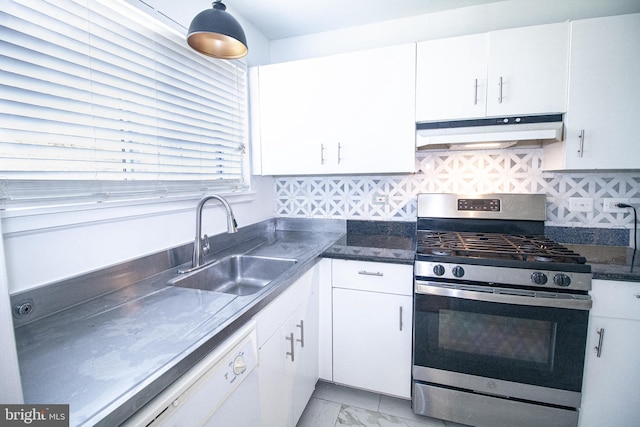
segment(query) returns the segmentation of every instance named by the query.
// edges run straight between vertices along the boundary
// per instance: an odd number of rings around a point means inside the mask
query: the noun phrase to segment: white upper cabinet
[[[529,115],[566,112],[569,39],[569,23],[560,23],[497,31],[483,34],[417,43],[417,65],[416,122],[517,115]]]
[[[565,142],[545,146],[543,169],[550,170],[640,169],[640,119],[640,46],[640,13],[575,21],[572,25],[570,73],[568,108],[565,120]]]
[[[261,174],[268,175],[379,173],[414,173],[415,154],[415,44],[410,44],[259,67],[259,112],[261,152]]]
[[[417,48],[416,116],[417,121],[432,121],[484,117],[486,112],[487,59],[488,41],[488,33],[436,40],[418,43]]]
[[[569,53],[569,45],[570,23],[560,23],[498,31],[489,33],[489,48],[487,98],[487,116],[493,116],[556,113],[566,112]]]

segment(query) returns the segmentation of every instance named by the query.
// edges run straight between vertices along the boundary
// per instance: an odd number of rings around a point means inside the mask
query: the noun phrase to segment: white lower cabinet
[[[333,382],[403,398],[410,398],[411,386],[412,293],[413,286],[412,266],[407,265],[341,260],[334,259],[332,264],[333,302]]]
[[[294,426],[300,417],[315,388],[318,376],[318,264],[306,273],[279,297],[263,310],[257,317],[259,349],[259,385],[262,425],[278,427]]]
[[[590,315],[582,395],[582,403],[579,416],[579,427],[596,427],[607,426],[626,427],[637,426],[640,419],[640,366],[638,362],[640,353],[640,283],[602,280],[594,280],[591,293],[593,305]]]

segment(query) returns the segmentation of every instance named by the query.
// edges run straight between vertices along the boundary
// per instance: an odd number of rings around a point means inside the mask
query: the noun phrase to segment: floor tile
[[[351,426],[380,427],[413,427],[407,421],[395,416],[351,406],[344,405],[337,419],[336,427]]]
[[[296,427],[334,427],[341,409],[342,408],[342,404],[312,397],[304,411]]]
[[[380,401],[379,412],[396,416],[401,418],[418,422],[420,426],[439,427],[445,427],[445,423],[441,420],[431,418],[415,414],[412,409],[410,400],[401,399],[382,395]]]
[[[322,381],[319,381],[311,399],[296,427],[344,427],[348,426],[371,427],[463,427],[462,425],[414,414],[412,409],[410,400],[391,397]]]
[[[313,397],[360,408],[374,411],[378,411],[380,400],[380,395],[375,393],[365,391],[328,383],[320,380],[317,384]]]

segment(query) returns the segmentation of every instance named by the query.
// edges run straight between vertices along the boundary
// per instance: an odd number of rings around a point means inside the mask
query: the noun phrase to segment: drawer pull
[[[379,272],[371,272],[363,270],[359,271],[358,274],[362,275],[375,276],[382,277],[383,275],[383,273]]]
[[[577,152],[577,156],[579,157],[583,157],[584,151],[585,134],[585,130],[583,129],[582,129],[579,134],[578,139],[579,137],[579,147]]]
[[[596,353],[596,355],[599,359],[601,357],[603,342],[604,336],[604,332],[605,332],[604,328],[601,328],[596,331],[599,336],[598,343],[599,344],[595,347]]]
[[[294,349],[295,342],[294,338],[294,334],[292,331],[289,336],[285,336],[285,340],[290,341],[290,351],[286,352],[286,356],[290,356],[291,358],[291,362],[294,362],[294,358],[295,348]]]
[[[296,324],[296,327],[300,328],[300,339],[296,339],[297,342],[300,342],[302,349],[304,346],[304,321],[302,320],[301,319],[299,324]]]
[[[633,295],[638,299],[640,299],[640,293],[636,293],[636,294]]]

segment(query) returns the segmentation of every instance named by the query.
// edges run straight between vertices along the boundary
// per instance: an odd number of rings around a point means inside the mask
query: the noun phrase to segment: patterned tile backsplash
[[[589,172],[551,173],[542,171],[542,148],[520,148],[511,150],[462,152],[448,151],[418,151],[416,155],[416,173],[412,175],[352,176],[328,176],[278,177],[275,182],[275,215],[279,217],[416,221],[416,194],[427,192],[483,193],[543,193],[547,195],[547,226],[613,229],[633,229],[633,210],[617,213],[604,212],[603,198],[623,198],[635,205],[640,203],[640,172]],[[593,198],[593,212],[569,212],[569,199],[574,198]]]

